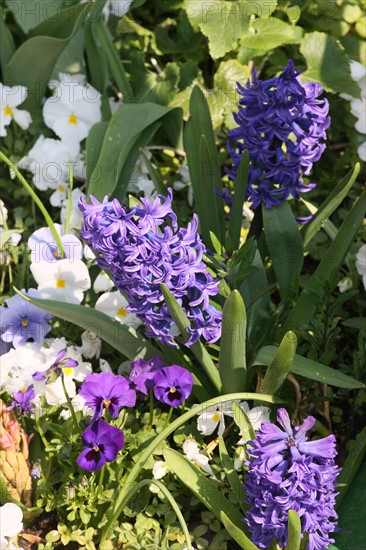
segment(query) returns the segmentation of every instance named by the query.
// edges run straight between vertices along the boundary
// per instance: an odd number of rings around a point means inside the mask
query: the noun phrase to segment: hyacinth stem
[[[25,179],[18,169],[6,155],[0,151],[0,159],[4,161],[10,168],[27,191],[31,197],[42,213],[56,243],[61,254],[62,258],[67,258],[62,244],[61,239],[47,210],[38,196],[29,184]]]
[[[148,427],[151,428],[153,423],[154,411],[154,401],[153,390],[151,387],[149,390],[149,403],[150,407],[149,414],[149,420]]]
[[[77,419],[74,407],[67,391],[66,386],[64,381],[64,377],[65,376],[61,375],[61,380],[63,389],[70,412],[72,417],[74,426],[77,433],[81,434],[81,432]]]

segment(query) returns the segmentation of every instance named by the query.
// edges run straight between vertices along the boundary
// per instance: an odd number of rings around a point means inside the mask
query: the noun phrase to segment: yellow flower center
[[[58,280],[57,278],[56,284],[56,288],[65,288],[66,284],[64,279],[60,278]]]
[[[69,376],[73,374],[74,370],[74,369],[70,367],[65,367],[67,368],[63,368],[63,372],[65,376]]]
[[[103,402],[103,407],[107,409],[108,409],[110,405],[110,401],[107,399],[106,398]]]
[[[28,325],[28,321],[27,319],[23,319],[21,324],[22,324],[23,327],[27,327]]]
[[[173,394],[177,392],[175,391],[177,391],[175,387],[174,387],[172,388],[171,388],[169,393],[173,393]]]
[[[127,313],[127,311],[122,307],[117,310],[117,315],[122,317],[126,317]]]
[[[54,257],[56,258],[60,258],[61,256],[60,252],[58,252],[60,251],[56,249],[53,253]],[[61,278],[60,280],[62,280]]]
[[[219,413],[215,413],[212,418],[214,422],[219,422],[220,418],[220,414]]]
[[[63,185],[59,185],[61,186],[58,186],[57,190],[60,192],[64,192],[65,191],[65,187]]]
[[[78,119],[76,115],[75,114],[71,114],[69,117],[68,122],[70,124],[76,125],[78,123]]]
[[[7,116],[13,116],[13,111],[11,107],[7,106],[3,109],[3,112],[6,117]]]

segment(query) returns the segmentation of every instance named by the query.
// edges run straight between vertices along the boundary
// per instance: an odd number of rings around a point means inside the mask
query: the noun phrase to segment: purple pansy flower
[[[302,83],[291,59],[286,68],[279,76],[265,80],[258,80],[256,69],[252,75],[252,81],[243,86],[238,83],[238,92],[241,96],[238,113],[232,113],[238,126],[228,133],[228,147],[233,163],[233,169],[227,171],[232,180],[236,177],[243,152],[247,148],[249,155],[249,180],[245,199],[251,203],[251,208],[255,209],[263,202],[267,209],[280,204],[290,196],[299,201],[300,192],[306,192],[313,188],[314,184],[304,185],[302,176],[309,174],[313,165],[321,156],[325,148],[326,130],[331,122],[328,115],[329,105],[328,100],[319,98],[323,91],[318,83]]]
[[[8,408],[9,410],[18,407],[21,412],[32,412],[31,403],[32,399],[35,399],[35,394],[34,387],[35,386],[31,385],[24,391],[21,390],[12,394],[12,396],[14,399],[10,406]]]
[[[154,394],[157,399],[173,407],[177,407],[188,398],[191,392],[194,381],[191,373],[183,367],[176,365],[172,365],[161,369],[155,376],[153,381],[154,385]]]
[[[78,361],[71,358],[64,358],[67,350],[66,348],[62,348],[57,354],[56,359],[50,367],[44,371],[36,371],[32,376],[33,380],[37,381],[41,381],[45,380],[47,383],[51,383],[55,381],[59,376],[63,374],[62,369],[68,368],[73,369],[78,366]]]
[[[140,358],[136,360],[131,362],[131,371],[129,375],[130,386],[135,389],[139,391],[145,395],[148,395],[148,390],[153,387],[153,379],[156,374],[164,365],[163,361],[157,356],[148,360],[144,360]]]
[[[1,339],[5,342],[12,343],[15,348],[22,345],[31,340],[39,344],[43,343],[45,336],[51,329],[49,322],[53,315],[44,311],[36,306],[30,303],[19,295],[16,295],[6,300],[7,307],[0,307],[0,311],[1,323],[0,327]],[[29,289],[26,293],[23,289],[22,292],[31,297],[38,297],[39,293],[34,289]]]
[[[77,459],[77,464],[83,469],[89,471],[96,471],[101,469],[106,462],[112,462],[116,457],[118,453],[122,448],[124,443],[124,436],[123,431],[106,423],[103,419],[100,418],[94,422],[86,429],[82,435],[83,446],[83,450]]]
[[[281,548],[286,545],[288,532],[287,519],[288,511],[293,508],[300,517],[302,535],[307,532],[309,539],[307,550],[325,550],[334,540],[328,536],[337,528],[337,522],[330,520],[338,518],[335,509],[335,481],[340,470],[335,464],[334,459],[336,455],[335,444],[335,437],[331,435],[322,439],[309,441],[305,433],[315,425],[315,419],[309,415],[300,426],[292,428],[289,416],[285,409],[278,409],[277,420],[283,429],[272,423],[263,423],[257,434],[257,439],[248,442],[247,452],[249,459],[245,462],[249,469],[244,486],[247,493],[246,501],[250,506],[245,520],[252,534],[252,540],[260,548],[268,548],[276,538]]]
[[[168,197],[158,196],[152,204],[146,199],[141,199],[143,204],[127,210],[115,199],[109,202],[107,196],[101,204],[91,196],[92,205],[88,205],[84,199],[80,199],[79,207],[84,217],[84,223],[80,234],[97,256],[97,262],[100,267],[109,271],[116,286],[126,297],[129,304],[128,309],[142,320],[147,328],[147,336],[157,338],[162,342],[171,345],[176,345],[174,338],[177,334],[177,328],[164,300],[161,283],[165,284],[180,304],[190,322],[187,330],[190,336],[185,345],[191,345],[202,336],[209,342],[215,342],[221,335],[221,312],[210,303],[210,298],[218,294],[220,281],[209,273],[203,259],[206,249],[198,233],[198,218],[195,216],[187,228],[179,228],[176,216],[172,209],[172,192],[168,188]]]
[[[119,414],[119,410],[121,406],[134,407],[136,402],[136,394],[134,390],[130,388],[128,380],[122,376],[114,374],[110,372],[103,372],[101,373],[94,373],[87,376],[78,393],[85,399],[85,404],[94,410],[94,415],[92,420],[96,420],[102,416],[104,410],[108,410],[112,417],[117,418]]]

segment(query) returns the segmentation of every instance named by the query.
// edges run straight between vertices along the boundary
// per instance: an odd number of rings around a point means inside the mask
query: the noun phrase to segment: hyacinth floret
[[[334,487],[336,478],[340,470],[335,464],[334,459],[336,455],[334,435],[309,442],[305,433],[315,425],[315,419],[309,415],[300,426],[292,428],[286,409],[278,409],[277,420],[283,429],[270,422],[262,424],[255,440],[249,441],[247,452],[249,459],[245,462],[249,469],[244,486],[247,493],[246,501],[250,506],[245,520],[252,534],[252,540],[260,548],[268,548],[276,538],[281,548],[286,545],[288,532],[287,522],[288,512],[291,508],[298,513],[301,521],[301,532],[309,534],[307,550],[323,550],[334,540],[329,536],[337,527],[336,519],[337,515],[334,508],[337,494]]]
[[[318,99],[323,90],[320,84],[312,82],[302,83],[291,59],[286,68],[279,76],[264,80],[257,79],[257,70],[253,70],[252,81],[243,86],[238,83],[237,88],[240,96],[238,113],[232,113],[237,126],[228,133],[228,147],[233,163],[233,169],[228,171],[229,177],[235,179],[244,149],[248,150],[250,163],[249,170],[249,180],[246,197],[253,210],[262,203],[268,208],[280,204],[290,196],[299,201],[300,193],[313,189],[315,184],[304,184],[302,175],[309,175],[313,165],[321,156],[325,148],[326,130],[331,122],[328,114],[329,104],[326,99]]]
[[[198,233],[198,219],[195,215],[186,228],[178,227],[177,218],[172,209],[172,192],[169,188],[167,197],[158,195],[152,203],[146,198],[141,199],[141,203],[129,209],[124,208],[116,198],[110,202],[106,196],[102,202],[91,196],[91,206],[81,197],[79,207],[84,217],[84,223],[80,234],[97,256],[97,263],[102,269],[110,271],[112,279],[117,287],[126,297],[129,303],[128,309],[142,320],[147,328],[146,336],[155,337],[166,344],[175,345],[174,339],[177,329],[165,303],[160,284],[164,283],[172,293],[183,309],[190,322],[188,330],[190,337],[186,344],[191,346],[201,335],[209,342],[215,342],[221,335],[221,312],[210,303],[210,298],[218,293],[219,280],[212,277],[203,261],[206,249]]]

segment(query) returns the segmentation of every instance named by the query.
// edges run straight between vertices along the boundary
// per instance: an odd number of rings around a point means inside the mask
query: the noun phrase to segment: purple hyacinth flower
[[[51,329],[49,322],[53,315],[44,311],[36,306],[30,303],[19,295],[15,295],[9,299],[5,300],[7,307],[0,307],[0,311],[1,323],[0,327],[1,339],[5,342],[12,343],[15,348],[22,345],[31,340],[39,344],[43,343],[45,336]],[[34,289],[29,289],[26,293],[23,289],[22,292],[31,297],[38,297],[39,293]]]
[[[63,369],[68,368],[73,369],[78,366],[78,361],[71,358],[66,358],[64,357],[66,353],[67,349],[63,347],[57,354],[56,359],[50,367],[44,371],[36,371],[32,376],[33,380],[38,381],[46,381],[47,383],[51,383],[55,381],[59,376],[63,374]]]
[[[21,412],[33,412],[31,406],[31,402],[35,397],[34,385],[31,385],[24,391],[21,390],[12,394],[12,396],[14,399],[8,409],[19,408]]]
[[[77,464],[83,469],[89,471],[96,471],[101,469],[106,462],[112,462],[116,457],[118,453],[122,448],[124,443],[124,436],[123,431],[106,423],[103,419],[98,419],[89,426],[82,435],[83,446],[83,450],[77,458]]]
[[[136,402],[136,394],[134,390],[130,388],[128,380],[122,376],[114,374],[110,372],[104,372],[100,373],[94,373],[87,376],[78,393],[85,399],[85,404],[94,410],[93,420],[100,418],[103,414],[104,410],[108,410],[112,417],[117,418],[119,414],[119,410],[121,406],[134,407]]]
[[[183,403],[188,398],[191,393],[194,381],[191,373],[183,367],[176,365],[172,365],[161,369],[154,377],[154,394],[157,399],[173,407],[177,407]]]
[[[154,384],[153,380],[156,374],[164,365],[163,361],[158,357],[153,357],[148,360],[144,360],[140,358],[132,362],[131,363],[131,371],[129,375],[129,380],[131,388],[133,388],[139,391],[145,395],[148,395],[149,388],[152,388]]]
[[[168,197],[158,196],[152,204],[146,199],[142,199],[142,204],[127,210],[115,199],[108,201],[107,196],[101,204],[92,196],[90,205],[82,198],[78,203],[84,217],[84,223],[80,234],[97,256],[97,262],[100,267],[109,271],[116,286],[127,298],[130,312],[135,313],[143,322],[147,328],[146,335],[167,344],[176,346],[174,339],[177,335],[177,328],[164,300],[161,283],[165,284],[180,304],[190,322],[188,346],[193,344],[202,336],[209,342],[214,342],[220,337],[222,313],[209,301],[219,292],[219,279],[212,276],[208,271],[203,259],[206,249],[198,233],[198,219],[196,215],[186,228],[179,228],[175,214],[172,209],[172,191],[168,188]]]
[[[226,170],[230,178],[235,180],[243,153],[246,148],[249,154],[249,181],[245,200],[249,201],[253,210],[263,202],[267,209],[280,204],[290,196],[299,201],[300,193],[311,190],[315,184],[304,185],[302,176],[309,174],[313,165],[321,156],[325,148],[326,131],[330,123],[328,114],[329,104],[326,99],[318,99],[324,89],[317,83],[302,83],[291,59],[285,69],[279,76],[265,80],[258,80],[256,69],[252,75],[252,81],[243,86],[238,83],[238,93],[242,96],[239,102],[238,113],[232,113],[237,126],[228,133],[228,147],[233,163],[233,170]]]
[[[263,423],[257,434],[257,439],[248,442],[247,454],[249,458],[245,463],[249,468],[244,486],[247,493],[246,501],[250,506],[245,520],[252,534],[252,540],[260,548],[268,548],[276,538],[281,549],[286,545],[288,533],[287,518],[289,509],[295,510],[300,517],[302,537],[307,532],[309,539],[307,550],[324,550],[334,540],[328,535],[338,527],[336,521],[337,515],[334,508],[336,495],[335,482],[340,469],[335,465],[334,459],[336,455],[335,444],[335,437],[331,435],[322,439],[309,441],[305,433],[315,425],[315,419],[309,415],[300,426],[292,428],[289,416],[285,409],[278,409],[277,420],[283,429],[272,423]]]

